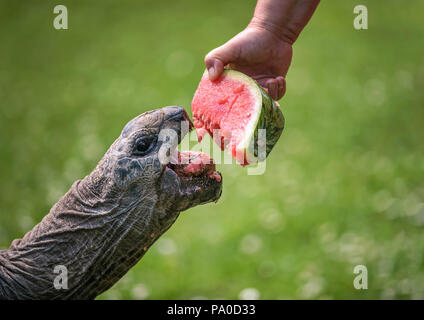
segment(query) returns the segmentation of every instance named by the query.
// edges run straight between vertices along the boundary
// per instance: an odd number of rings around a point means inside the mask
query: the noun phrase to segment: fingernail
[[[215,78],[215,69],[216,68],[212,67],[211,68],[210,67],[208,71],[209,75],[209,79],[212,80]]]

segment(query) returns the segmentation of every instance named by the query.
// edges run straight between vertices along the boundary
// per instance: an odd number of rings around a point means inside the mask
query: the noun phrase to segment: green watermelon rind
[[[285,119],[280,108],[261,86],[257,84],[261,92],[263,101],[262,102],[262,110],[261,112],[255,128],[253,141],[251,140],[248,148],[249,154],[251,154],[260,161],[263,161],[269,154],[279,139],[284,129]],[[259,133],[258,129],[266,129],[266,155],[259,155],[258,144],[258,137]]]
[[[281,110],[273,100],[261,86],[253,79],[243,73],[234,70],[224,69],[224,75],[236,81],[239,81],[247,85],[248,88],[255,99],[254,113],[251,118],[244,131],[246,134],[244,138],[237,144],[236,149],[237,153],[241,152],[245,152],[247,162],[250,164],[256,163],[260,161],[264,161],[271,151],[279,139],[284,128],[285,120]],[[266,155],[260,154],[259,155],[258,144],[259,129],[266,129]]]

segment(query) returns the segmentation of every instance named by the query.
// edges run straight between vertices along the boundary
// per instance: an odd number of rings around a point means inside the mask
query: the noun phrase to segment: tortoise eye
[[[140,138],[136,143],[134,153],[136,154],[134,155],[142,156],[146,155],[152,149],[155,144],[155,138],[153,137],[142,137],[144,138]]]

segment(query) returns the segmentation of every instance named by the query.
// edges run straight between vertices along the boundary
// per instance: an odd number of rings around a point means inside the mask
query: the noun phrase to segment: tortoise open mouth
[[[187,151],[179,152],[176,148],[167,166],[167,167],[173,170],[180,178],[185,179],[191,179],[194,177],[202,177],[211,179],[215,179],[217,182],[221,182],[222,178],[221,174],[216,171],[216,167],[214,161],[207,154],[200,152],[191,151]]]
[[[177,146],[171,153],[169,163],[165,166],[164,171],[172,171],[178,178],[180,195],[188,201],[192,201],[199,204],[218,200],[221,194],[222,188],[222,176],[216,169],[213,159],[204,153],[195,151],[183,151],[179,152]],[[188,132],[181,132],[184,130],[178,130],[178,140],[179,144],[181,141]],[[186,114],[183,121],[190,121],[188,127],[190,132],[194,127]]]
[[[216,169],[212,159],[204,153],[189,151],[179,152],[175,150],[170,162],[165,166],[165,171],[172,171],[178,180],[180,200],[180,207],[187,208],[200,204],[217,201],[221,195],[222,189],[222,176]]]

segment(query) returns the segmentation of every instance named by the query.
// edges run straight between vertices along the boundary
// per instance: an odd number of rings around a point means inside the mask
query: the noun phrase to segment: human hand
[[[247,28],[224,44],[208,53],[205,58],[205,63],[209,73],[209,78],[213,81],[219,78],[224,69],[224,66],[240,71],[250,76],[258,82],[261,86],[265,88],[273,99],[277,100],[281,99],[286,90],[286,83],[285,78],[292,59],[292,47],[291,43],[280,38],[270,31],[264,28],[256,26],[248,26]]]

